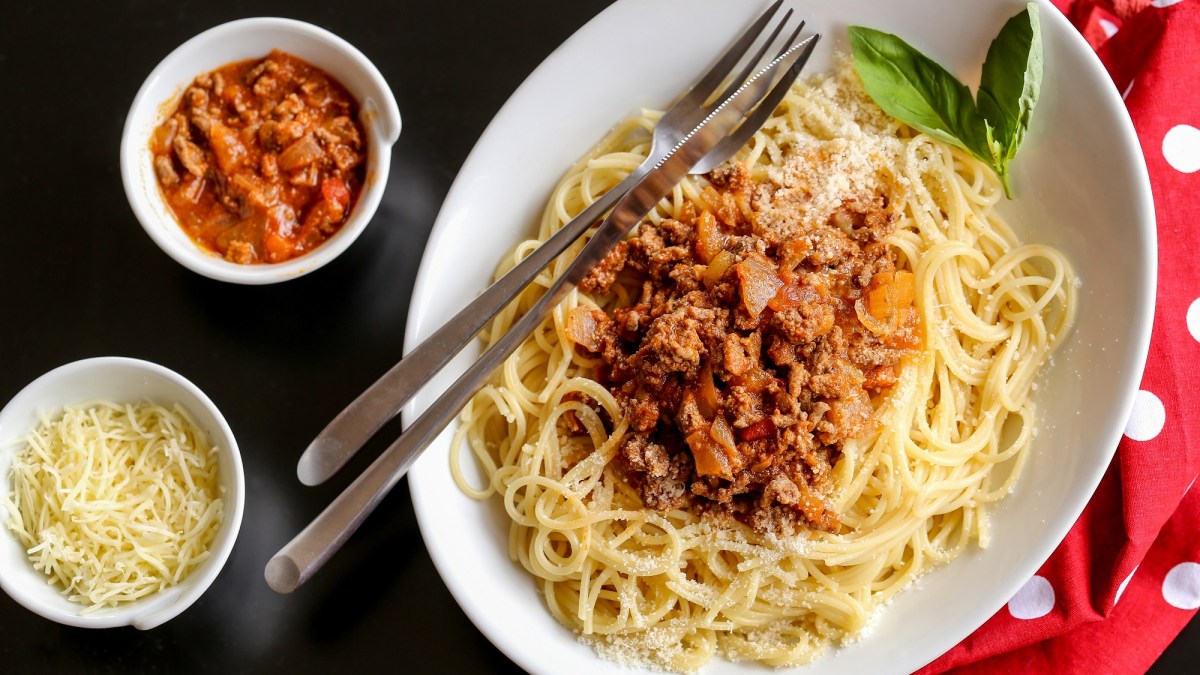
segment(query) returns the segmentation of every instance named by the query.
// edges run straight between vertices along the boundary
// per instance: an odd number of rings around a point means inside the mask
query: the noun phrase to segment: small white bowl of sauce
[[[145,630],[161,625],[190,607],[213,583],[229,556],[239,532],[244,508],[245,480],[238,445],[224,417],[208,397],[186,378],[160,365],[132,358],[100,357],[70,363],[50,371],[22,389],[0,412],[0,503],[11,500],[12,505],[0,506],[0,586],[12,599],[34,613],[58,623],[85,628],[132,626]],[[88,467],[67,466],[58,482],[70,486],[73,504],[60,510],[112,540],[131,542],[137,537],[129,532],[149,532],[150,540],[138,540],[144,552],[163,545],[150,526],[156,523],[196,522],[195,532],[178,533],[167,541],[186,542],[159,560],[168,571],[183,569],[182,578],[137,599],[94,607],[68,598],[61,583],[49,584],[50,577],[33,565],[26,543],[10,528],[10,519],[24,520],[10,510],[24,501],[13,492],[18,482],[12,473],[14,463],[27,446],[25,439],[43,426],[43,419],[57,421],[66,406],[93,411],[104,408],[107,401],[132,408],[160,407],[177,413],[171,419],[185,419],[192,436],[173,451],[145,443],[141,462],[157,471],[164,463],[189,461],[186,450],[204,451],[208,461],[189,465],[190,487],[174,489],[173,494],[187,494],[188,499],[171,500],[174,509],[207,501],[207,522],[220,524],[203,526],[204,516],[192,513],[172,518],[164,497],[145,487],[147,474],[124,464],[119,468],[102,463],[110,443],[90,444],[93,459]],[[98,551],[72,537],[78,530],[59,527],[52,516],[46,531],[68,533],[65,539],[75,545],[74,551]],[[137,508],[112,507],[121,514],[135,513],[136,526],[109,514],[107,504],[142,502]],[[123,545],[121,555],[83,559],[118,560],[112,567],[121,568],[132,556]],[[125,529],[121,536],[106,527],[119,522]],[[59,497],[39,492],[41,502],[58,501]],[[100,494],[121,496],[121,500],[98,501]],[[42,547],[51,537],[34,532]],[[153,509],[154,519],[139,509]],[[163,457],[149,456],[161,449]],[[132,496],[130,485],[140,486]],[[205,500],[195,496],[203,489]]]
[[[174,260],[205,277],[241,284],[268,284],[295,278],[325,265],[351,245],[372,219],[386,185],[392,147],[402,126],[395,98],[378,70],[360,51],[334,34],[311,24],[283,18],[250,18],[219,25],[192,38],[169,54],[151,73],[135,97],[125,123],[120,153],[122,181],[132,209],[149,236]],[[285,65],[280,73],[252,69],[269,56]],[[213,77],[217,71],[242,63],[238,78]],[[347,94],[353,103],[347,107],[337,97]]]

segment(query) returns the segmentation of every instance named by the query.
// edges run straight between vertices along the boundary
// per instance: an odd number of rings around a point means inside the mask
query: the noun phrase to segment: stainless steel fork
[[[648,159],[620,183],[605,193],[414,349],[338,414],[310,444],[298,462],[297,473],[302,484],[318,485],[333,475],[439,371],[540,273],[613,206],[645,173],[720,103],[729,97],[763,61],[792,17],[790,8],[736,75],[733,71],[749,50],[763,35],[784,0],[776,0],[734,43],[699,80],[666,111],[655,128]],[[691,171],[695,174],[706,173],[729,159],[763,123],[787,90],[773,91],[734,133],[713,149]],[[777,52],[781,53],[797,40],[805,22],[800,22]]]
[[[439,434],[475,391],[597,261],[649,212],[685,174],[725,139],[750,122],[754,111],[768,105],[773,108],[781,91],[789,90],[820,36],[814,36],[791,47],[739,87],[733,95],[717,103],[712,112],[674,145],[618,203],[569,268],[556,278],[544,295],[468,368],[420,417],[320,514],[269,561],[263,573],[270,587],[281,593],[292,592],[314,574],[352,534],[407,471],[425,447]]]

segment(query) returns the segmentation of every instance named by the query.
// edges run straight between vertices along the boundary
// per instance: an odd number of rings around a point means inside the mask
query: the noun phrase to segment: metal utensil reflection
[[[789,48],[718,105],[674,146],[619,202],[577,258],[534,305],[453,384],[397,440],[301,532],[269,561],[264,575],[271,588],[282,593],[291,592],[308,580],[344,543],[406,472],[423,449],[434,439],[490,375],[559,302],[561,298],[696,165],[725,138],[753,120],[748,117],[758,106],[777,103],[776,92],[790,88],[820,38],[819,34]]]
[[[297,465],[298,480],[307,485],[318,485],[334,475],[346,462],[507,305],[552,262],[597,221],[695,127],[736,91],[764,60],[791,19],[792,11],[787,11],[740,70],[734,71],[750,48],[768,32],[768,25],[783,3],[777,0],[719,57],[714,65],[665,112],[655,127],[647,159],[616,186],[606,192],[438,329],[354,400],[323,429],[303,453]],[[689,173],[704,174],[725,162],[750,139],[786,92],[784,88],[755,109],[746,122],[710,150]],[[801,20],[778,49],[777,57],[795,43],[804,24]]]

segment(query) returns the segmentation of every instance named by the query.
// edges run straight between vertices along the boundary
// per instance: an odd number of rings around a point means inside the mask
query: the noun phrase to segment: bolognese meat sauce
[[[648,508],[667,510],[689,506],[722,511],[763,532],[790,534],[805,526],[836,532],[840,524],[831,504],[831,472],[845,441],[874,431],[872,396],[896,384],[899,361],[919,345],[912,273],[897,269],[894,251],[882,240],[895,228],[881,196],[841,206],[826,221],[787,238],[758,223],[753,185],[743,166],[735,165],[714,175],[702,198],[712,209],[698,211],[690,201],[676,220],[642,224],[636,236],[618,245],[579,286],[584,292],[605,294],[619,277],[642,289],[636,302],[610,312],[577,308],[568,316],[568,332],[579,348],[601,357],[596,377],[613,391],[629,424],[618,462]]]
[[[195,242],[235,263],[280,263],[313,250],[341,228],[353,208],[364,183],[366,151],[364,131],[357,119],[357,103],[340,83],[317,68],[289,54],[274,50],[266,58],[234,63],[197,77],[184,93],[177,109],[156,129],[151,142],[156,176],[167,202],[183,228]]]

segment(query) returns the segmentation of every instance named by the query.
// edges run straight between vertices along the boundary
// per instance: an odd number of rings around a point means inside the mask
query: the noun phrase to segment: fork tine
[[[762,106],[764,99],[789,86],[812,51],[816,38],[794,46],[750,78],[731,98],[720,102],[702,123],[690,130],[669,153],[624,196],[572,263],[546,288],[542,296],[480,355],[477,360],[416,419],[364,472],[268,562],[263,575],[272,589],[285,594],[294,590],[315,574],[357,529],[407,471],[426,446],[435,439],[485,381],[599,260],[669,192],[689,165],[719,137],[726,134],[747,112]],[[783,74],[777,72],[788,59],[793,59]]]
[[[770,47],[775,41],[793,14],[793,10],[789,9],[774,29],[769,37],[762,45],[754,56],[747,61],[740,73],[732,79],[726,88],[714,101],[718,102],[729,98],[746,80],[754,71]],[[806,23],[802,21],[789,39],[783,46],[775,58],[783,54],[795,41],[796,36]]]
[[[757,40],[766,26],[782,5],[784,0],[777,0],[748,27],[737,40],[720,58],[663,116],[662,120],[677,121],[694,117],[696,123],[704,114],[702,106],[738,63],[746,52]],[[680,122],[681,126],[691,128],[695,123]],[[722,96],[717,101],[724,100],[728,96]],[[744,75],[740,79],[746,79]]]
[[[691,172],[695,174],[707,173],[726,161],[748,142],[750,138],[761,127],[765,120],[775,109],[798,77],[803,67],[809,59],[821,35],[816,34],[807,40],[808,44],[793,64],[737,129],[721,141],[693,167]],[[789,40],[789,44],[795,41],[803,24],[793,34]]]
[[[383,375],[332,420],[308,446],[297,465],[297,475],[306,486],[319,484],[334,474],[435,374],[483,329],[488,322],[575,240],[600,218],[643,176],[653,167],[655,161],[693,129],[709,111],[703,105],[761,36],[782,5],[784,0],[777,0],[757,18],[702,77],[663,115],[653,133],[650,157],[619,184],[600,196],[506,274],[481,293],[456,315]]]
[[[789,48],[795,44],[802,30],[806,26],[806,21],[802,20],[785,42],[778,53],[777,52],[775,59],[783,55]],[[800,58],[802,62],[807,61],[808,55],[802,55]],[[817,37],[819,40],[819,35]]]

